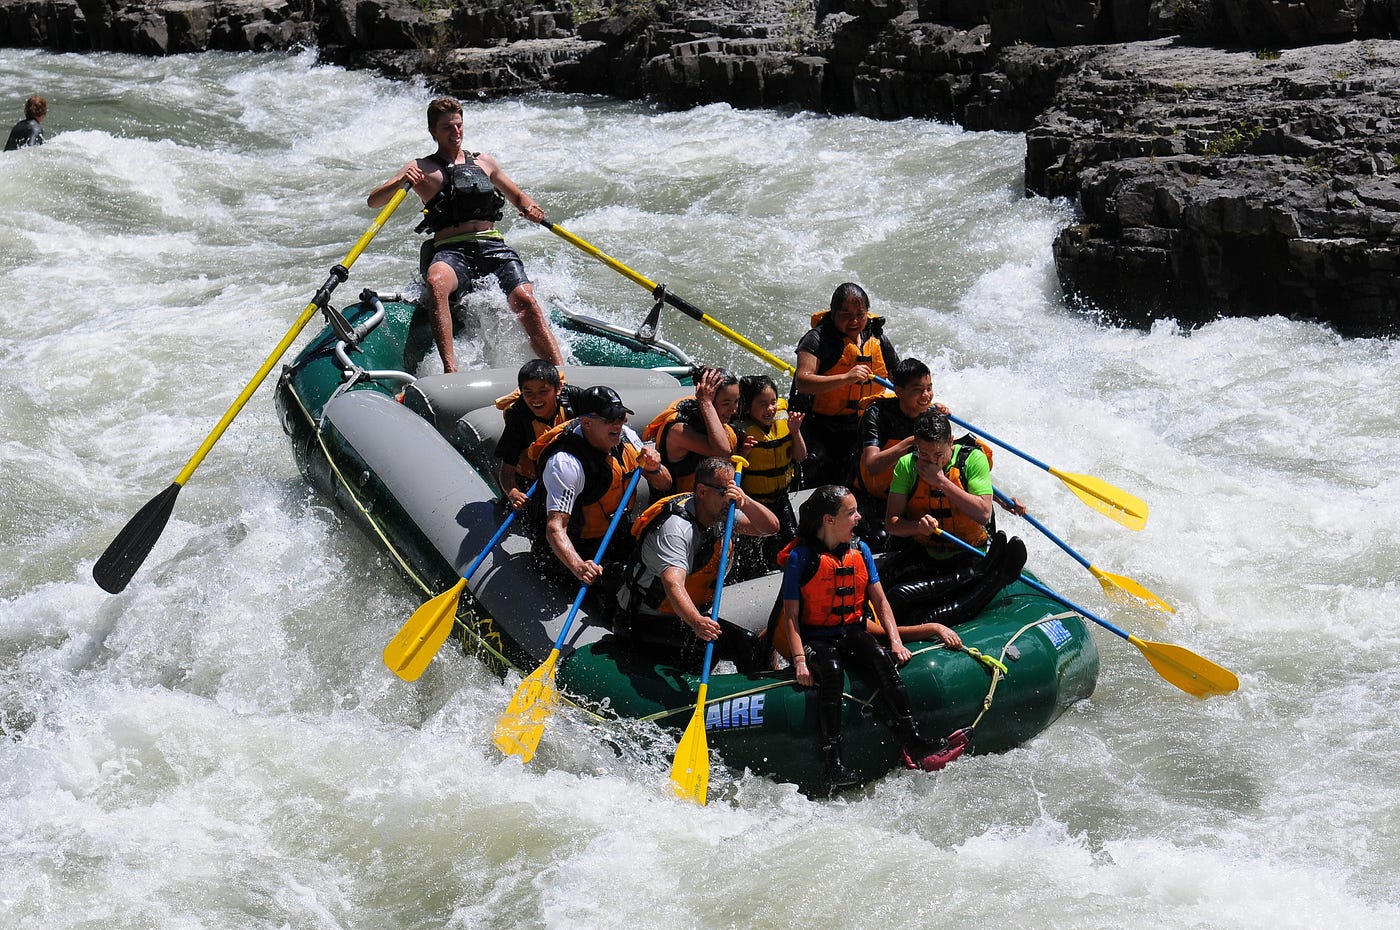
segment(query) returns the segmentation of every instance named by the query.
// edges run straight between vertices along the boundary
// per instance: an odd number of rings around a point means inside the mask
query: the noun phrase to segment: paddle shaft
[[[593,558],[594,562],[600,564],[628,506],[641,477],[641,467],[633,470],[632,476]],[[556,653],[561,649],[573,622],[591,585],[584,583],[579,589],[564,623],[552,646]]]
[[[111,594],[123,591],[151,551],[167,524],[179,492],[257,389],[308,323],[317,309],[325,308],[335,287],[348,277],[348,270],[405,197],[409,185],[405,182],[381,211],[373,224],[360,238],[348,253],[343,263],[332,268],[331,273],[303,312],[169,486],[149,501],[131,518],[94,563],[93,576],[98,585]]]
[[[718,623],[720,612],[721,596],[731,551],[733,528],[735,522],[736,508],[735,502],[731,501],[728,506],[715,591],[710,614],[712,622]],[[710,640],[706,645],[700,683],[700,696],[696,707],[704,707],[704,693],[707,688],[710,672],[711,661],[716,640]],[[735,479],[736,487],[741,484],[742,470],[736,470]]]
[[[408,182],[404,182],[377,216],[374,222],[348,252],[344,260],[332,269],[326,280],[302,313],[279,342],[273,352],[255,373],[223,417],[209,434],[174,480],[175,484],[183,486],[278,362],[316,313],[325,306],[336,286],[348,277],[348,271],[402,202],[410,188]]]
[[[652,281],[566,229],[547,221],[542,221],[541,225],[565,240],[644,288],[667,304],[725,336],[771,364],[791,373],[792,367],[760,346],[711,317],[684,299],[666,290],[664,286]]]
[[[1021,513],[1019,515],[1073,558],[1083,567],[1092,571],[1095,567],[1067,543],[1029,513]],[[1014,505],[1010,497],[994,487],[993,492],[996,499],[1009,509]]]
[[[520,510],[512,509],[490,540],[463,573],[461,577],[464,581],[469,580],[495,546],[504,536]],[[539,487],[541,482],[538,478],[526,492],[526,500],[530,499]]]

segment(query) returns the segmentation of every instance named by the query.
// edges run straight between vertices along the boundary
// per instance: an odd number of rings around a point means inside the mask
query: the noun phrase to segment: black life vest
[[[593,447],[574,426],[579,421],[573,420],[549,430],[534,443],[528,453],[535,460],[539,476],[543,475],[549,459],[561,452],[566,452],[578,459],[584,474],[584,485],[577,495],[567,526],[568,535],[576,546],[602,539],[627,487],[626,474],[638,467],[637,451],[624,440],[620,446],[605,452]],[[546,520],[544,494],[535,494],[527,506],[527,519],[538,529],[542,529]]]
[[[488,221],[493,223],[502,217],[505,199],[492,183],[486,172],[475,163],[477,152],[471,152],[466,162],[451,164],[435,152],[426,157],[437,163],[444,171],[444,182],[438,193],[424,205],[424,218],[417,228],[419,232],[426,230],[436,231],[473,221]]]

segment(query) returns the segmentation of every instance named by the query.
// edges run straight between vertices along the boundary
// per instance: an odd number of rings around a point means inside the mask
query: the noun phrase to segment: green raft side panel
[[[975,722],[990,692],[992,703],[972,735],[973,752],[1002,752],[1036,736],[1074,703],[1091,696],[1098,673],[1098,650],[1083,619],[1020,582],[1008,587],[979,617],[957,627],[966,645],[1005,662],[1009,673],[994,684],[991,669],[966,654],[929,643],[909,643],[914,657],[901,671],[922,732],[939,737]],[[758,675],[711,675],[705,711],[708,744],[728,766],[795,781],[805,790],[819,787],[823,776],[818,746],[816,690],[799,688],[789,670]],[[693,715],[700,677],[637,659],[610,637],[575,652],[558,670],[560,688],[582,700],[603,704],[618,716],[650,719],[680,731]],[[872,681],[848,672],[842,734],[848,763],[862,780],[875,779],[897,764],[900,748],[887,723],[889,715]]]

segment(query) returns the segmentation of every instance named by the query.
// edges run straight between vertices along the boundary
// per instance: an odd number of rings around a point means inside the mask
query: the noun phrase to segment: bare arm
[[[912,435],[884,449],[871,445],[864,446],[862,450],[862,461],[866,468],[873,474],[879,474],[893,470],[899,459],[913,451],[915,447],[915,439]]]
[[[890,605],[886,597],[881,583],[877,582],[866,586],[866,597],[888,638],[891,652],[897,664],[902,666],[908,662],[911,657],[909,650],[904,646]]]
[[[792,650],[792,661],[795,671],[797,682],[804,687],[810,687],[814,680],[807,665],[804,647],[801,640],[798,623],[799,601],[793,600],[783,600],[780,621],[786,631],[788,640]]]
[[[789,412],[788,417],[790,434],[793,438],[792,453],[793,461],[801,463],[807,456],[807,448],[800,430],[802,423],[805,419],[806,414],[801,412],[793,413]]]
[[[721,631],[719,624],[707,616],[701,614],[685,589],[685,583],[687,576],[685,569],[669,565],[660,575],[662,586],[669,600],[676,610],[677,616],[689,626],[702,641],[710,642],[718,638]]]
[[[476,156],[476,164],[483,169],[494,185],[518,210],[524,216],[532,222],[541,223],[545,220],[545,213],[535,200],[523,191],[506,173],[492,156],[483,153]]]
[[[419,162],[416,158],[405,165],[391,178],[372,190],[367,199],[367,206],[378,210],[390,201],[395,191],[406,181],[410,183],[415,191],[425,202],[433,195],[426,190],[426,175]]]
[[[885,526],[886,532],[892,536],[909,538],[930,537],[938,530],[938,521],[930,515],[926,514],[917,520],[910,519],[905,516],[908,500],[908,494],[891,492],[887,499]]]
[[[567,526],[571,514],[560,511],[551,511],[548,515],[546,523],[546,537],[552,551],[569,572],[581,582],[589,585],[601,575],[601,568],[595,561],[583,559],[577,552],[567,533]]]
[[[821,394],[853,384],[863,383],[870,380],[873,374],[869,366],[861,364],[844,373],[835,375],[825,375],[817,374],[818,359],[816,355],[800,350],[797,354],[798,361],[794,381],[798,392],[810,394]]]
[[[737,485],[731,484],[726,493],[726,498],[735,504],[736,510],[735,532],[742,535],[755,536],[768,536],[777,532],[780,525],[778,519],[768,507],[744,494]]]

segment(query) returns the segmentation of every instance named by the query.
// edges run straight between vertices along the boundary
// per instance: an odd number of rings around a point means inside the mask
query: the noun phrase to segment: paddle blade
[[[1169,604],[1132,579],[1102,570],[1090,564],[1089,570],[1100,583],[1105,593],[1116,600],[1125,601],[1130,597],[1135,598],[1155,610],[1167,613],[1175,613],[1174,608]]]
[[[464,577],[453,587],[421,605],[385,648],[383,654],[384,664],[403,680],[411,682],[418,679],[439,650],[452,629],[461,595],[467,585]]]
[[[101,588],[114,595],[123,591],[151,551],[168,522],[181,486],[178,482],[172,484],[146,503],[128,522],[94,564],[93,577]]]
[[[559,695],[554,682],[555,670],[560,651],[555,647],[546,660],[519,685],[509,705],[496,724],[493,742],[503,754],[520,756],[522,762],[528,763],[535,754],[547,720],[559,703]]]
[[[1135,636],[1128,636],[1129,641],[1135,645],[1164,679],[1178,688],[1199,698],[1203,698],[1231,693],[1239,688],[1239,680],[1233,672],[1182,647],[1176,645],[1142,640]]]
[[[702,806],[706,804],[710,766],[704,717],[704,701],[702,696],[678,746],[673,762],[670,775],[677,797],[693,800]]]
[[[1087,505],[1130,529],[1140,530],[1145,527],[1149,512],[1148,507],[1144,501],[1093,476],[1063,472],[1052,467],[1048,470],[1067,485],[1074,494]]]

